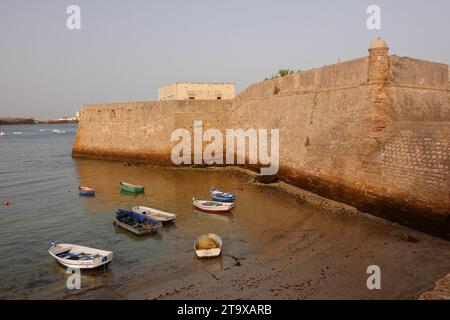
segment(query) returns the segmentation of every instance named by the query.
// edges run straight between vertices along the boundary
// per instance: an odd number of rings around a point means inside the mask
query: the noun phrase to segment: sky
[[[380,35],[390,44],[390,53],[450,64],[450,0],[419,1],[415,0],[382,1],[378,0],[307,1],[269,0],[164,0],[120,0],[0,0],[0,117],[13,116],[32,116],[39,120],[74,115],[82,104],[156,100],[158,88],[174,82],[235,82],[238,92],[282,68],[305,70],[367,55],[370,42]],[[78,5],[81,10],[81,30],[69,30],[66,26],[68,5]],[[369,30],[365,24],[369,16],[366,11],[369,5],[378,5],[381,10],[381,30]]]

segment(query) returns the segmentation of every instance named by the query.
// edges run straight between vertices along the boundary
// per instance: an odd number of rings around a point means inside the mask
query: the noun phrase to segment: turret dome
[[[373,41],[370,46],[370,49],[383,48],[389,48],[388,44],[385,40],[380,37],[379,37]]]

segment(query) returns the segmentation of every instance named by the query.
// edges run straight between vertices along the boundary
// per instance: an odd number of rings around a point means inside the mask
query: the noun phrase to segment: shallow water
[[[11,200],[11,206],[0,205],[0,258],[0,298],[62,298],[67,294],[65,269],[52,260],[47,251],[50,241],[79,244],[114,251],[114,260],[106,270],[82,272],[82,288],[95,288],[108,284],[114,285],[151,274],[160,279],[174,270],[188,273],[192,269],[205,267],[204,263],[196,259],[193,250],[193,242],[201,233],[212,232],[219,234],[224,240],[223,256],[241,257],[262,247],[268,242],[267,231],[280,232],[282,225],[305,219],[314,212],[306,207],[303,212],[281,197],[265,193],[248,183],[247,178],[232,176],[225,171],[183,170],[142,166],[127,166],[119,162],[71,159],[70,153],[76,130],[76,125],[24,125],[0,127],[9,135],[0,139],[0,201]],[[149,206],[178,214],[175,224],[149,236],[139,237],[113,226],[112,219],[117,208],[129,209],[137,205]],[[201,213],[192,208],[192,197],[199,199],[209,199],[209,189],[215,185],[238,195],[237,206],[231,215],[217,215]],[[121,193],[118,185],[121,180],[143,185],[147,188],[145,194],[135,196]],[[84,198],[79,196],[77,191],[78,185],[86,185],[96,189],[96,198]],[[217,270],[222,268],[222,257],[206,266]],[[67,134],[56,134],[49,131],[56,128],[65,129]],[[11,135],[15,131],[22,131],[23,135]]]
[[[437,279],[447,274],[450,267],[450,243],[397,225],[345,210],[338,204],[335,209],[326,209],[327,205],[335,206],[331,201],[316,198],[315,205],[300,201],[277,189],[248,183],[248,177],[229,170],[213,169],[182,169],[141,166],[128,166],[120,162],[72,159],[70,155],[76,131],[76,125],[24,125],[0,127],[9,136],[0,138],[0,299],[22,298],[37,299],[172,298],[294,298],[411,298],[416,299],[423,291],[431,289]],[[47,250],[51,240],[58,242],[72,243],[114,251],[114,260],[106,269],[82,271],[81,291],[66,289],[69,273],[49,256]],[[175,224],[149,236],[139,237],[113,226],[112,219],[117,208],[129,209],[137,205],[149,206],[178,214]],[[208,200],[210,187],[220,187],[236,194],[238,198],[232,215],[217,215],[198,212],[192,208],[192,197]],[[194,256],[193,243],[198,236],[207,232],[219,233],[225,243],[220,257],[201,261]],[[383,290],[373,292],[366,288],[366,268],[373,263],[383,268]],[[121,193],[119,187],[120,180],[145,185],[146,193],[137,196]],[[78,195],[78,185],[86,185],[96,189],[96,198],[83,198]],[[52,134],[51,129],[65,129],[67,134]],[[4,200],[12,201],[10,206],[3,205]],[[23,135],[13,135],[13,131],[22,131]]]

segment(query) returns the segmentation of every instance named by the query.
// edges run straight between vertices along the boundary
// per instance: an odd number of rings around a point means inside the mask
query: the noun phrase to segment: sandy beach
[[[199,261],[193,256],[194,263],[190,267],[170,268],[164,271],[164,276],[155,277],[151,275],[137,279],[130,279],[124,284],[90,288],[65,295],[67,299],[249,299],[418,299],[423,292],[433,288],[437,280],[450,271],[450,242],[400,226],[360,212],[348,206],[325,199],[283,183],[270,185],[257,185],[267,193],[281,195],[299,207],[310,206],[320,208],[316,213],[300,221],[283,221],[277,218],[278,213],[274,211],[274,221],[263,230],[268,239],[257,251],[239,256],[229,255],[224,244],[224,253],[220,258]],[[366,284],[368,276],[366,270],[369,265],[378,265],[381,269],[381,290],[368,290]],[[251,173],[232,169],[212,169],[224,170],[230,174],[250,174],[248,180],[252,180]]]

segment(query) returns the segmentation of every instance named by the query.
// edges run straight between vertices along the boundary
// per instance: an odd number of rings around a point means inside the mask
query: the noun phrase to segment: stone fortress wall
[[[194,120],[203,120],[204,129],[260,128],[280,130],[280,169],[278,176],[284,181],[326,197],[352,205],[363,211],[450,239],[450,86],[448,65],[389,55],[387,43],[380,39],[372,43],[368,56],[251,85],[232,100],[208,100],[139,102],[82,106],[79,128],[73,149],[73,156],[117,160],[133,160],[172,166],[170,155],[174,144],[170,140],[171,132],[178,128],[192,129]]]

